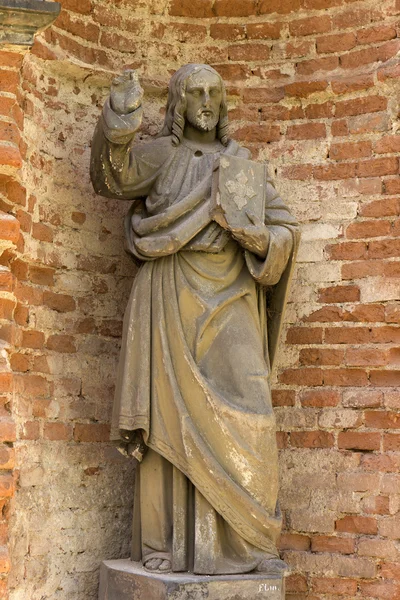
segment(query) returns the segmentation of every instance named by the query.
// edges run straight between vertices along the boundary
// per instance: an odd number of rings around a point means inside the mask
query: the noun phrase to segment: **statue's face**
[[[222,100],[222,89],[219,77],[215,74],[207,70],[202,69],[188,78],[186,86],[186,119],[192,126],[201,131],[210,131],[215,128],[219,120],[220,108]]]

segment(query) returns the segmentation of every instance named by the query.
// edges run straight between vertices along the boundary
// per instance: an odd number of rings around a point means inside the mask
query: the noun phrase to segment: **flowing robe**
[[[126,220],[128,249],[144,262],[136,276],[126,311],[111,434],[119,440],[119,430],[142,430],[149,450],[141,466],[136,488],[133,559],[170,556],[174,571],[186,570],[206,574],[251,572],[264,558],[278,556],[276,544],[282,520],[278,504],[278,473],[274,415],[271,404],[270,375],[298,235],[295,221],[268,180],[265,221],[272,235],[265,261],[243,249],[210,217],[211,179],[222,152],[248,158],[250,153],[231,140],[226,148],[218,143],[200,149],[185,139],[175,148],[167,136],[137,146],[132,143],[138,120],[138,111],[127,116],[116,115],[107,103],[94,136],[92,156],[92,181],[99,195],[135,200]],[[266,289],[270,291],[268,307],[271,316],[267,324]]]

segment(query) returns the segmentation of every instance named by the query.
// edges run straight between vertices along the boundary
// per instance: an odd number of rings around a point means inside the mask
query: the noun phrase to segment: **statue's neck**
[[[200,130],[192,126],[190,123],[186,123],[184,129],[183,136],[187,139],[195,143],[201,144],[201,145],[215,142],[216,138],[216,127],[209,131]]]

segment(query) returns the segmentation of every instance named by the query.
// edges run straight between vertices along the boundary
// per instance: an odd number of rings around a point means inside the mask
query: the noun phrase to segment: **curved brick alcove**
[[[90,600],[97,597],[98,565],[104,558],[128,556],[134,469],[106,442],[123,312],[136,267],[124,255],[122,221],[127,204],[96,197],[87,178],[91,135],[113,73],[127,66],[138,69],[146,95],[146,111],[141,137],[154,134],[160,125],[169,75],[183,63],[205,61],[215,66],[227,81],[232,135],[252,149],[254,158],[268,160],[279,190],[303,224],[303,238],[274,386],[281,465],[281,503],[286,522],[281,545],[294,573],[289,577],[287,600],[369,600],[396,599],[400,593],[398,558],[400,480],[399,391],[399,212],[398,57],[399,0],[345,2],[341,0],[156,0],[150,1],[62,0],[62,12],[52,27],[37,37],[31,52],[14,47],[1,50],[0,142],[1,237],[2,241],[1,300],[2,374],[0,490],[4,506],[0,534],[0,572],[9,571],[6,524],[11,517],[9,543],[11,559],[10,599]]]

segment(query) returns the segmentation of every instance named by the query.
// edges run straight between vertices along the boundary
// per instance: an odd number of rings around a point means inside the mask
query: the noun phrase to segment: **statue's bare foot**
[[[143,562],[144,569],[155,572],[161,572],[165,573],[171,571],[171,561],[167,559],[157,558],[150,558]]]
[[[269,559],[265,559],[261,561],[255,570],[256,572],[269,573],[273,573],[282,574],[289,569],[288,565],[282,560],[278,558],[273,558]]]

